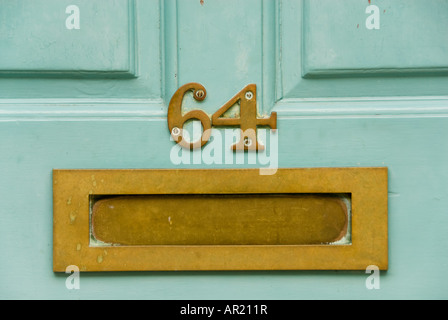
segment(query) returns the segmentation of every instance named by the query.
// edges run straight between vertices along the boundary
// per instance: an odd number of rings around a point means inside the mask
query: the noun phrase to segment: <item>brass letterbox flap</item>
[[[261,176],[258,169],[216,170],[54,170],[54,272],[65,272],[67,266],[76,265],[82,271],[216,270],[364,270],[372,264],[383,270],[388,268],[387,204],[387,168],[314,168],[310,169],[281,169],[273,176]]]

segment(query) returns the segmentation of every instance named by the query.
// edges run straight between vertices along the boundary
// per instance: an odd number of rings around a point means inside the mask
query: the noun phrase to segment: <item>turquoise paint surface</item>
[[[67,30],[65,24],[70,15],[65,13],[66,7],[74,3],[70,1],[22,0],[13,2],[2,0],[0,4],[0,16],[2,23],[0,29],[0,99],[37,99],[36,103],[52,103],[57,99],[58,104],[64,104],[67,100],[72,104],[81,101],[85,103],[93,100],[97,103],[105,100],[115,104],[117,99],[137,100],[160,99],[162,93],[161,58],[161,9],[159,0],[142,1],[126,0],[115,0],[107,7],[102,0],[91,1],[85,0],[76,2],[80,10],[81,25],[79,30]],[[21,19],[17,12],[30,18]]]
[[[392,3],[386,0],[369,1],[372,6],[367,9],[366,1],[348,0],[305,0],[304,4],[303,60],[304,74],[310,77],[329,76],[357,76],[395,74],[406,73],[412,75],[438,73],[448,74],[448,57],[445,53],[448,49],[448,3],[443,0],[428,1],[420,0],[407,1],[403,0],[397,0]],[[371,28],[376,20],[378,29],[368,29],[366,23]],[[365,19],[372,16],[372,20]]]
[[[99,121],[2,122],[0,126],[1,148],[8,151],[0,154],[2,180],[0,186],[1,197],[0,250],[0,298],[56,298],[193,299],[303,299],[326,298],[344,299],[373,298],[447,298],[445,270],[448,266],[448,239],[446,210],[448,203],[447,171],[448,145],[441,140],[448,136],[448,117],[422,118],[380,118],[280,120],[279,125],[280,167],[389,166],[389,217],[390,271],[381,274],[381,290],[371,292],[365,288],[366,273],[357,272],[169,272],[81,274],[81,291],[68,291],[65,287],[66,275],[52,273],[52,168],[170,168],[169,152],[172,144],[165,142],[167,138],[165,122],[161,120],[125,121],[119,123]],[[294,134],[298,140],[290,141],[288,134]]]
[[[302,79],[301,19],[302,1],[232,1],[232,9],[217,1],[152,1],[136,1],[138,70],[136,79],[44,79],[38,76],[19,78],[0,76],[0,299],[348,299],[448,299],[448,280],[445,274],[448,267],[448,120],[447,77],[440,75],[382,75],[378,77]],[[66,275],[52,272],[52,169],[181,168],[240,168],[254,165],[175,165],[169,160],[172,147],[166,122],[166,105],[177,86],[188,81],[201,81],[209,90],[209,99],[202,104],[191,104],[212,114],[247,83],[258,83],[260,111],[279,111],[279,168],[387,166],[389,170],[389,271],[381,273],[381,289],[370,291],[364,286],[368,275],[361,271],[319,272],[313,271],[265,272],[158,272],[81,274],[81,290],[69,291],[65,285]]]
[[[282,85],[283,98],[352,97],[438,96],[447,94],[448,82],[447,74],[448,60],[446,49],[448,38],[446,27],[448,12],[445,1],[399,0],[393,2],[381,0],[370,0],[371,4],[377,6],[380,12],[380,30],[368,30],[365,25],[369,15],[364,12],[370,4],[367,0],[307,1],[283,0],[278,3],[277,19],[281,24],[277,31],[281,49],[278,53],[281,57],[281,74],[279,75]]]
[[[31,0],[9,1],[1,0],[0,20],[3,22],[0,26],[0,49],[2,59],[0,61],[0,73],[18,74],[37,74],[44,77],[50,75],[72,77],[80,72],[89,73],[102,73],[107,76],[118,74],[133,76],[135,71],[134,54],[135,45],[134,32],[133,1],[114,0],[110,1],[104,7],[104,2],[96,0],[90,1]],[[75,4],[80,13],[76,29],[67,29],[66,22],[67,18],[70,27],[74,19],[72,15],[76,14],[70,6]]]

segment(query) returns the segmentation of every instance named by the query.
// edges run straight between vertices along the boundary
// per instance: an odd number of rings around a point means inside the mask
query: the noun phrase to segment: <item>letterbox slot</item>
[[[190,246],[243,245],[351,245],[351,194],[216,194],[204,195],[190,194],[188,195],[129,195],[109,196],[93,195],[90,200],[90,247],[110,246]]]

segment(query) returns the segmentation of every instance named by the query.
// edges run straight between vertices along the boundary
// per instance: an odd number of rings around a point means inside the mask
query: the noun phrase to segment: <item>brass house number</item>
[[[240,127],[241,135],[240,141],[232,146],[233,151],[262,151],[266,147],[257,139],[257,127],[262,126],[267,126],[274,130],[277,130],[277,113],[273,112],[269,118],[259,118],[257,114],[257,88],[255,84],[250,84],[238,93],[216,112],[211,117],[203,111],[199,110],[194,110],[182,115],[182,102],[185,95],[188,91],[193,91],[193,96],[196,101],[201,102],[205,100],[207,93],[205,87],[198,83],[188,83],[177,90],[170,102],[168,112],[168,126],[173,140],[181,146],[188,149],[195,149],[203,147],[210,139],[212,126],[231,127]],[[201,138],[193,142],[187,141],[183,134],[183,128],[186,122],[194,119],[198,120],[202,123],[203,132]],[[228,110],[239,103],[240,107],[240,118],[227,118],[223,116]]]

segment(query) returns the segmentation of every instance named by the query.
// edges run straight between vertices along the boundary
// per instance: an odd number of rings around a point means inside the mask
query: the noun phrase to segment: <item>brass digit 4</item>
[[[212,122],[213,126],[239,126],[241,131],[241,137],[240,141],[232,146],[233,151],[262,151],[265,149],[264,145],[259,142],[257,136],[257,126],[267,126],[274,130],[277,129],[277,113],[273,112],[269,118],[257,118],[257,88],[255,84],[251,84],[247,86],[231,99],[212,116]],[[240,118],[222,118],[223,113],[239,102],[240,104]]]
[[[269,118],[258,118],[257,111],[257,88],[255,84],[251,84],[247,86],[231,99],[214,114],[211,119],[205,112],[198,110],[191,111],[182,116],[182,102],[185,95],[188,91],[193,91],[194,100],[201,101],[205,99],[207,94],[205,89],[200,83],[190,83],[179,88],[171,99],[168,110],[168,124],[171,135],[176,142],[181,146],[185,148],[192,149],[200,148],[208,142],[211,136],[211,126],[236,126],[240,127],[241,135],[240,141],[232,146],[233,151],[261,151],[265,149],[264,145],[258,141],[257,134],[257,126],[267,126],[274,130],[277,130],[277,113],[273,112]],[[183,135],[183,129],[184,125],[187,121],[193,119],[200,120],[203,128],[203,133],[201,137],[198,141],[192,142],[187,141]],[[225,112],[238,103],[240,104],[240,118],[222,118]]]

